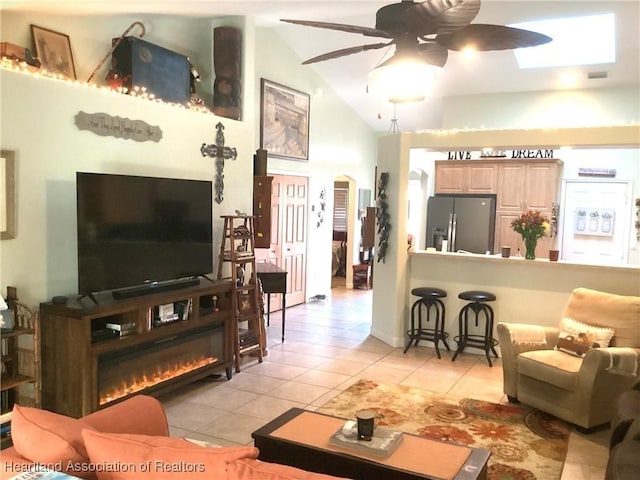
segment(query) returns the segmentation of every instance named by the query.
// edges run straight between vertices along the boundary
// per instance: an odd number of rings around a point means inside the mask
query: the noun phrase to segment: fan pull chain
[[[392,133],[399,133],[399,129],[397,115],[397,103],[393,103],[394,107],[393,117],[391,120],[391,124],[389,132]]]

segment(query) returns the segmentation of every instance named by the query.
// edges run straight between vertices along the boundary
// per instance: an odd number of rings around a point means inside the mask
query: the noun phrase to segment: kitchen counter
[[[560,322],[562,312],[572,290],[579,286],[624,295],[640,296],[640,267],[633,265],[608,266],[579,264],[563,261],[551,262],[547,259],[526,260],[522,257],[503,258],[499,255],[486,255],[459,253],[412,251],[409,255],[409,267],[407,295],[405,304],[407,313],[416,297],[410,295],[411,289],[422,286],[429,286],[441,288],[448,292],[445,304],[447,309],[445,328],[452,337],[458,334],[458,312],[466,302],[457,298],[458,294],[465,290],[486,290],[496,294],[497,300],[491,304],[495,312],[495,322],[518,322],[554,326]]]
[[[571,268],[586,269],[595,269],[599,271],[603,269],[610,270],[615,270],[620,269],[626,271],[634,271],[640,276],[640,266],[634,265],[604,265],[575,263],[562,260],[552,262],[547,258],[537,258],[534,260],[527,260],[522,256],[512,256],[508,258],[502,258],[500,253],[492,255],[469,253],[443,252],[421,250],[409,251],[409,256],[441,256],[449,258],[457,257],[461,259],[478,262],[494,261],[495,260],[502,262],[517,262],[526,261],[528,266],[535,268],[544,268],[543,265],[555,267],[560,264]],[[640,278],[637,291],[640,292]]]

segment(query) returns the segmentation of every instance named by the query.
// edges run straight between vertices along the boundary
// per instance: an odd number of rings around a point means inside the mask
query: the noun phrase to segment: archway
[[[360,228],[355,229],[356,217],[356,194],[355,181],[349,177],[341,175],[334,178],[333,200],[334,198],[333,209],[332,261],[331,270],[332,277],[331,287],[336,288],[340,287],[353,288],[353,272],[351,267],[354,262],[354,246],[360,243]]]

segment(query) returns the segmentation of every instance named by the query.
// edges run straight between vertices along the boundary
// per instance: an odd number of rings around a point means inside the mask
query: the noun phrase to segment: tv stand
[[[93,292],[90,293],[81,295],[78,297],[78,301],[88,297],[91,301],[92,300],[95,305],[99,305],[99,303],[95,296]]]
[[[188,278],[176,279],[159,282],[151,282],[132,287],[115,290],[112,291],[113,298],[119,300],[126,299],[173,290],[199,285],[199,279],[195,277],[190,277]]]
[[[211,278],[205,274],[202,274],[198,276],[201,277],[208,281],[212,283],[216,283],[216,280],[215,280]]]
[[[122,300],[114,299],[110,292],[95,293],[99,306],[71,297],[66,304],[40,303],[41,327],[42,408],[78,418],[132,395],[143,394],[158,396],[219,373],[225,373],[228,379],[232,379],[234,334],[236,330],[233,303],[234,287],[230,281],[218,281],[214,284],[199,279],[196,286],[148,295]],[[171,305],[182,314],[177,320],[158,324],[154,321],[162,308]],[[109,333],[107,323],[131,326],[127,334]],[[121,393],[114,396],[114,389]]]

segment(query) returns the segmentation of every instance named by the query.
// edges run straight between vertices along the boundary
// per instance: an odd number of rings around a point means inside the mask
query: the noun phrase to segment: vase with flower
[[[549,235],[550,227],[548,218],[542,215],[540,211],[533,211],[529,210],[512,220],[511,225],[512,229],[522,236],[525,246],[525,259],[535,259],[535,251],[538,239],[543,237]]]

